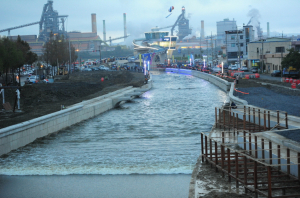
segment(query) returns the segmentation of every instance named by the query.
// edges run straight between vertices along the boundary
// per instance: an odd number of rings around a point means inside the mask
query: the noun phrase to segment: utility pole
[[[70,42],[70,38],[69,40],[69,59],[70,57],[69,61],[68,72],[68,77],[70,73],[71,57],[71,53]]]
[[[100,42],[99,48],[100,58],[99,62],[101,65],[101,40]]]
[[[213,46],[212,35],[212,31],[211,34],[211,54],[212,60],[212,64],[211,67],[213,64]]]
[[[239,67],[241,67],[241,61],[240,56],[241,58],[240,49],[239,37],[238,32],[239,32],[237,27],[237,39],[238,51],[238,55]]]

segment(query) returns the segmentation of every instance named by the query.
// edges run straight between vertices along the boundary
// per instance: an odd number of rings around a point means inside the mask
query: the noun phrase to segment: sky
[[[270,31],[273,36],[291,34],[300,35],[299,14],[300,0],[201,0],[176,1],[166,0],[153,0],[149,1],[141,0],[53,0],[53,8],[61,15],[69,15],[65,25],[67,31],[72,31],[91,32],[91,13],[96,13],[98,35],[103,39],[103,20],[106,20],[106,38],[116,38],[124,35],[123,13],[126,13],[127,19],[127,33],[131,35],[127,40],[143,37],[143,33],[149,31],[154,27],[163,27],[173,25],[178,17],[181,13],[181,7],[185,6],[186,12],[186,16],[190,21],[190,28],[192,28],[192,35],[199,37],[200,35],[201,20],[204,20],[205,32],[206,36],[211,34],[215,35],[217,30],[216,26],[216,22],[228,18],[236,21],[239,28],[242,28],[243,24],[247,24],[251,17],[248,13],[257,13],[256,19],[261,23],[261,27],[266,35],[268,21],[270,24]],[[43,6],[49,0],[1,0],[0,15],[0,30],[39,21],[41,17]],[[38,35],[39,29],[39,25],[34,25],[28,27],[12,30],[10,35]],[[172,14],[167,18],[165,17],[169,14],[168,10],[170,6],[175,6]],[[1,32],[0,35],[7,35],[7,32]],[[171,28],[162,30],[168,32]]]

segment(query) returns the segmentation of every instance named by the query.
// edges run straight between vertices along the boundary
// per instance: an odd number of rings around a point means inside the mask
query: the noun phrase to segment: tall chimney
[[[126,21],[126,13],[123,13],[124,29],[124,38],[125,36],[124,40],[124,42],[127,36],[127,32]]]
[[[106,43],[106,33],[105,20],[103,20],[103,39]]]
[[[202,40],[206,39],[205,38],[204,31],[204,20],[201,20],[201,35],[200,35]]]
[[[96,18],[96,14],[94,13],[91,14],[92,27],[92,31],[93,33],[97,33],[97,29]]]
[[[269,23],[268,21],[267,23],[267,38],[271,37],[270,36]]]

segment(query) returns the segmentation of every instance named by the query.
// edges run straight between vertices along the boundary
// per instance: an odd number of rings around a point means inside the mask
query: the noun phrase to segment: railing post
[[[243,131],[243,137],[244,135],[243,139],[244,143],[244,148],[242,149],[247,150],[246,147],[246,133],[247,132]]]
[[[217,141],[215,141],[215,164],[216,172],[218,172],[218,167],[217,169],[218,161],[218,156],[217,145]]]
[[[269,163],[272,164],[272,143],[273,142],[269,141],[269,161],[270,159]]]
[[[261,124],[260,113],[260,109],[258,109],[258,113],[259,127],[259,133],[260,131]]]
[[[287,112],[285,112],[285,115],[286,127],[288,130],[288,119]]]
[[[246,189],[247,185],[247,172],[248,174],[247,167],[247,158],[248,157],[244,156],[244,181],[245,189],[245,193],[247,193],[247,187]]]
[[[281,170],[281,165],[280,167],[281,161],[281,156],[280,149],[280,145],[277,145],[277,153],[278,159],[278,163],[279,167],[278,165],[278,170]]]
[[[258,158],[258,152],[257,149],[258,151],[257,140],[257,136],[255,136],[255,158]]]
[[[277,122],[278,126],[280,122],[279,114],[279,111],[277,109]]]
[[[300,179],[300,153],[297,153],[298,162],[297,160],[298,164],[298,179]]]
[[[290,175],[290,150],[291,149],[287,148],[287,174]]]
[[[212,141],[213,140],[209,139],[210,147],[210,155],[211,167],[212,169]]]
[[[264,139],[261,139],[262,155],[262,159],[264,160],[262,160],[264,163],[265,156],[264,143]]]
[[[223,108],[223,128],[225,131],[225,110]]]
[[[249,113],[248,117],[249,121],[248,119],[249,123],[250,123],[250,110],[251,112],[250,107],[248,107],[248,115]]]
[[[238,122],[239,118],[238,117],[238,113],[236,113],[236,127],[238,132],[239,127],[238,126]]]
[[[254,161],[254,183],[255,197],[259,197],[258,196],[257,190],[256,192],[258,186],[257,183],[257,161]]]
[[[249,137],[249,154],[252,155],[252,148],[251,137],[251,133],[250,132],[248,133]]]
[[[238,166],[239,166],[238,159],[238,154],[239,153],[235,152],[235,169],[236,183],[236,188],[240,187],[239,186],[238,175],[239,171]]]
[[[266,111],[264,109],[264,131],[266,131]]]
[[[243,118],[243,130],[246,130],[246,115],[244,113]]]
[[[255,116],[255,108],[253,108],[253,120],[254,126],[253,130],[254,132],[256,127]]]
[[[217,113],[217,107],[215,107],[215,119],[216,127],[218,127]]]
[[[268,175],[268,198],[272,198],[272,190],[271,175],[271,167],[269,166],[267,167]]]
[[[268,111],[268,130],[270,130],[271,129],[270,124],[270,111]]]
[[[207,149],[208,145],[207,137],[205,134],[205,159],[206,163],[208,163],[208,159],[207,161],[208,155],[208,147]]]
[[[201,133],[201,153],[202,157],[200,158],[202,158],[202,162],[204,162],[204,151],[203,138],[203,133]]]
[[[227,148],[227,159],[228,173],[228,181],[231,182],[231,175],[230,177],[231,169],[231,163],[230,154],[230,150],[231,149]]]

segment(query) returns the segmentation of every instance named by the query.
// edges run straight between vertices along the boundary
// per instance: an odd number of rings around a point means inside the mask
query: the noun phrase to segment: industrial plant
[[[91,14],[91,32],[85,32],[73,31],[67,32],[65,29],[65,22],[68,16],[69,15],[61,15],[54,9],[52,0],[48,0],[48,1],[44,6],[42,12],[41,17],[39,21],[0,30],[0,32],[7,32],[10,39],[16,40],[18,36],[10,36],[12,30],[25,27],[35,25],[39,25],[39,35],[20,35],[21,39],[27,42],[30,46],[32,51],[38,55],[42,55],[42,50],[44,43],[50,39],[50,33],[55,34],[63,35],[64,37],[69,39],[77,51],[82,51],[98,49],[100,45],[107,46],[111,45],[112,41],[120,39],[127,38],[128,36],[126,32],[126,13],[123,14],[124,22],[124,36],[113,38],[109,37],[109,43],[107,43],[106,37],[105,20],[103,20],[103,39],[100,38],[97,33],[97,27],[96,14],[94,13]]]

